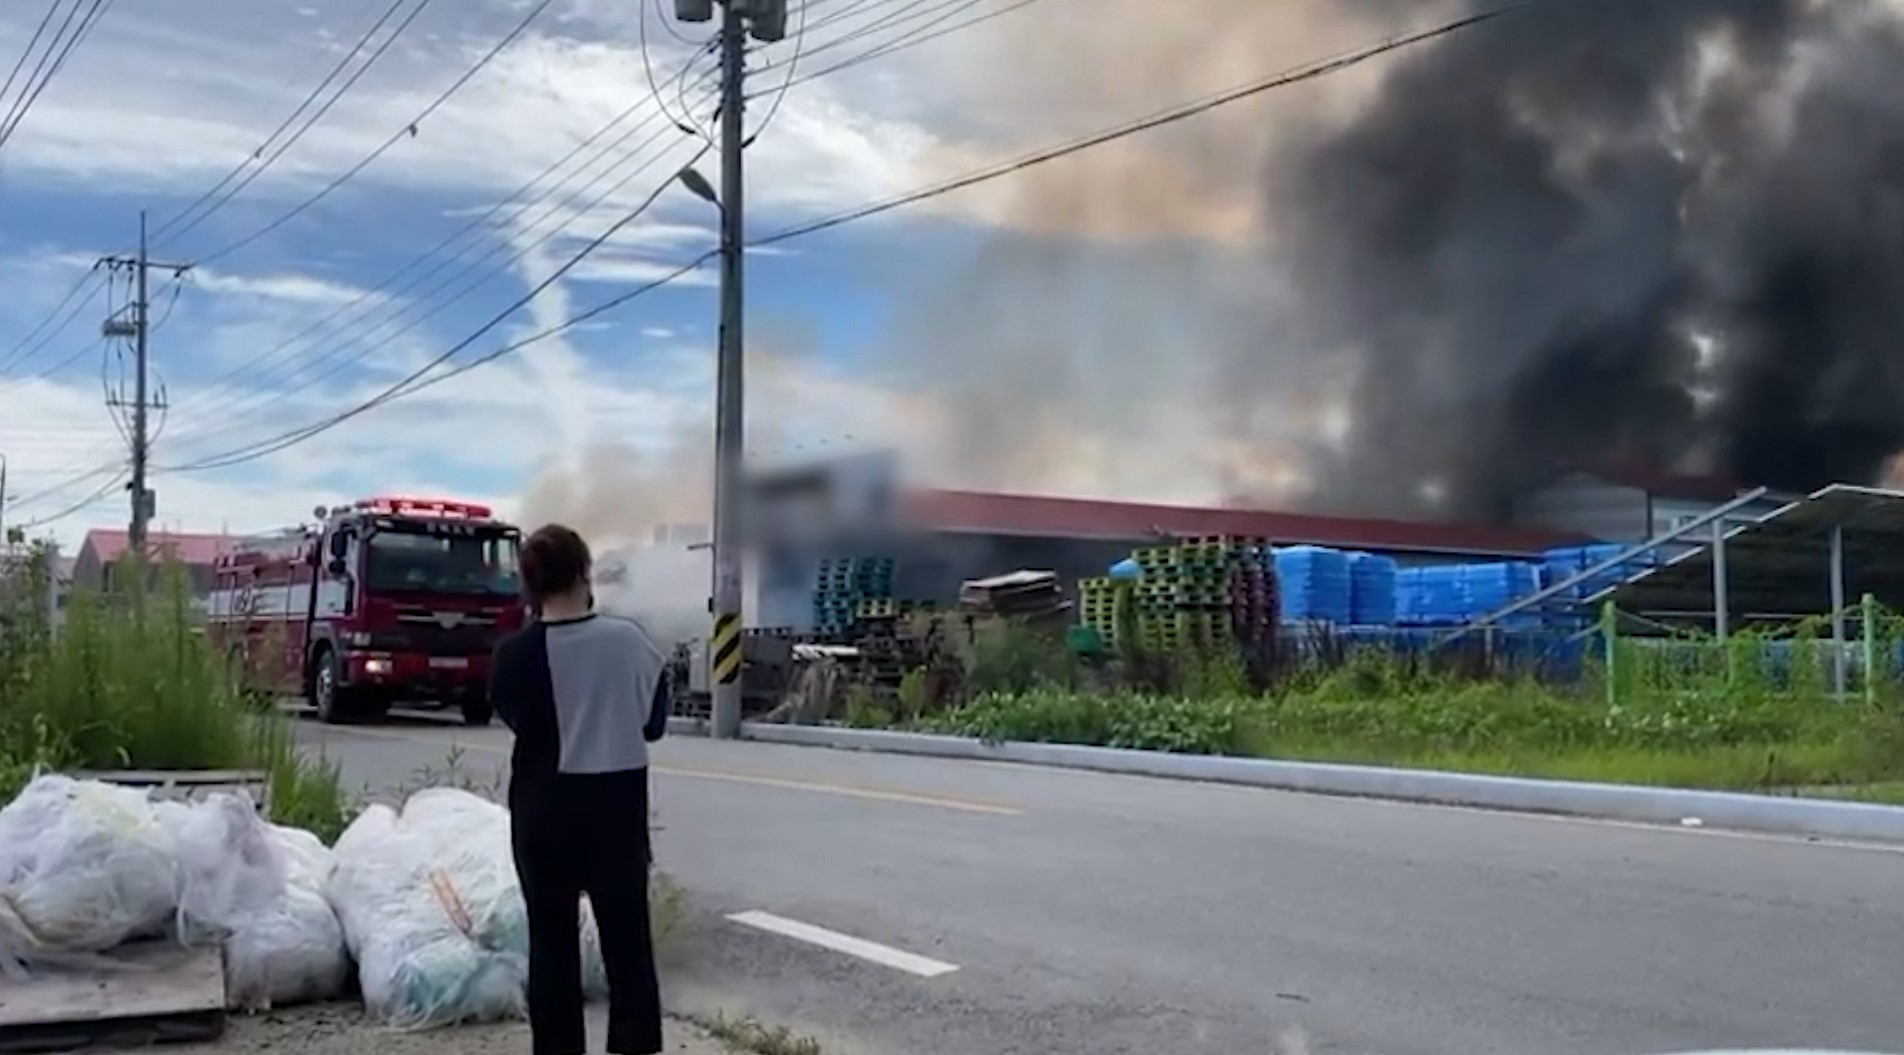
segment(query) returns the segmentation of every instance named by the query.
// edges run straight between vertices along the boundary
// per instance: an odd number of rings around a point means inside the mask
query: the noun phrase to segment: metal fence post
[[[1877,701],[1877,688],[1879,673],[1877,658],[1877,605],[1874,595],[1867,592],[1861,598],[1862,655],[1863,663],[1863,686],[1865,701],[1868,706],[1875,706]]]
[[[1618,675],[1617,658],[1617,611],[1612,601],[1608,601],[1603,604],[1601,620],[1601,632],[1603,640],[1605,677],[1606,683],[1606,701],[1609,709],[1617,705],[1618,701],[1617,679]]]

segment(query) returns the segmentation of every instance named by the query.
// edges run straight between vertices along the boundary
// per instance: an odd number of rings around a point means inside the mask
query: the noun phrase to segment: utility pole
[[[746,42],[749,34],[763,42],[781,41],[785,34],[787,0],[723,0],[720,29],[721,89],[720,122],[721,188],[717,204],[721,213],[721,295],[716,404],[715,489],[711,603],[712,629],[707,648],[708,678],[711,694],[711,734],[718,739],[738,736],[742,716],[743,596],[740,517],[744,431],[744,184]],[[676,0],[676,15],[685,22],[707,22],[713,19],[714,0]]]
[[[0,553],[10,552],[11,548],[9,538],[5,529],[5,516],[7,496],[7,473],[8,461],[5,453],[0,453]]]
[[[110,317],[101,326],[104,337],[132,337],[135,350],[135,369],[134,396],[130,404],[133,420],[131,432],[132,478],[128,487],[131,497],[129,544],[136,553],[145,554],[149,523],[156,510],[155,495],[147,485],[150,449],[149,409],[161,409],[150,398],[149,319],[149,272],[154,266],[181,276],[192,265],[180,263],[154,263],[148,258],[147,215],[142,211],[140,215],[140,231],[137,257],[107,256],[100,262],[114,272],[124,269],[133,272],[136,292],[129,321]],[[123,399],[108,399],[109,405],[127,406]]]

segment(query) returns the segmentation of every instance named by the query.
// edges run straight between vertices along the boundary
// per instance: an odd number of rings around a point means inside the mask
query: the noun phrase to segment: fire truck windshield
[[[377,530],[368,536],[365,571],[367,588],[373,592],[408,591],[514,595],[518,589],[518,538],[498,533],[453,533],[396,527]]]

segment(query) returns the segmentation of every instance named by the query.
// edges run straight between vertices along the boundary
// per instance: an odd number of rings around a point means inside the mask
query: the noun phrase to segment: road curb
[[[1696,823],[1702,826],[1848,840],[1904,843],[1904,807],[1691,790],[1491,776],[1367,766],[1173,754],[1158,752],[1027,742],[986,743],[965,738],[839,728],[746,723],[741,736],[760,742],[960,759],[1018,763],[1323,794],[1674,825]],[[704,723],[680,731],[693,736]]]

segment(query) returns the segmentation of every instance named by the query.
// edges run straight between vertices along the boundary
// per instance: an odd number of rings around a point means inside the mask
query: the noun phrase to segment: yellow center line
[[[651,766],[653,772],[663,775],[713,780],[767,787],[840,795],[864,799],[920,805],[998,816],[1020,816],[1024,811],[1018,808],[977,801],[836,783],[764,776],[760,775],[667,766]]]
[[[750,785],[932,807],[996,816],[1021,816],[1024,810],[994,803],[848,784],[688,767],[653,765],[651,771],[664,776],[711,780]],[[345,727],[344,736],[365,736],[489,754],[508,755],[508,746],[463,741],[386,729]]]

